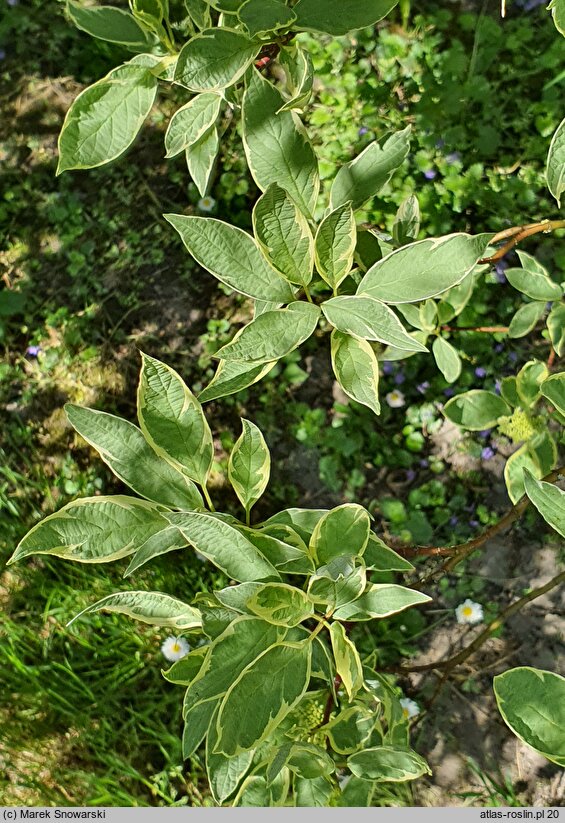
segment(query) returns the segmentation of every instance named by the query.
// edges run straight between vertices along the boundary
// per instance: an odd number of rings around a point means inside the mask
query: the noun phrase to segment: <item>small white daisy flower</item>
[[[409,698],[403,698],[399,700],[403,710],[403,715],[405,719],[410,719],[420,714],[420,708],[418,704],[413,700]]]
[[[458,606],[455,611],[458,624],[474,624],[482,622],[484,618],[483,607],[479,604],[474,602],[467,598],[463,603]]]
[[[188,643],[184,638],[171,636],[166,639],[161,646],[161,650],[165,658],[170,661],[176,661],[181,659],[189,653],[190,647]]]
[[[198,201],[197,206],[199,210],[205,212],[209,212],[213,211],[214,207],[215,207],[216,203],[215,199],[209,196],[205,196]]]
[[[398,390],[394,390],[388,393],[387,393],[385,398],[388,405],[392,408],[399,408],[405,406],[405,399],[404,394]]]

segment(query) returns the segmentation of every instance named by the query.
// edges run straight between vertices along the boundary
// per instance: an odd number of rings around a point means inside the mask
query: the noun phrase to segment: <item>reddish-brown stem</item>
[[[443,681],[447,675],[454,668],[462,663],[482,646],[485,641],[499,628],[503,625],[504,621],[518,611],[528,603],[541,596],[565,581],[565,572],[562,572],[542,586],[533,590],[505,608],[498,617],[493,620],[470,644],[454,656],[443,661],[436,661],[431,663],[407,667],[402,666],[383,670],[401,674],[437,670],[445,670]]]
[[[565,228],[565,220],[544,220],[539,222],[504,230],[496,234],[491,241],[492,245],[508,238],[510,238],[496,253],[489,257],[483,258],[478,261],[481,264],[491,264],[499,261],[520,242],[528,237],[541,232],[548,233],[561,228]]]
[[[485,333],[507,333],[510,328],[506,326],[496,326],[466,327],[460,326],[462,327],[441,326],[442,331],[451,332],[467,331]]]
[[[484,533],[469,541],[450,547],[417,547],[409,550],[408,557],[425,556],[448,556],[448,559],[433,571],[417,582],[414,588],[421,588],[441,574],[449,572],[470,554],[498,533],[511,525],[516,519],[520,517],[530,503],[529,499],[525,494],[498,522],[487,529]],[[560,467],[543,478],[544,482],[553,483],[557,481],[561,475],[565,474],[565,467]]]

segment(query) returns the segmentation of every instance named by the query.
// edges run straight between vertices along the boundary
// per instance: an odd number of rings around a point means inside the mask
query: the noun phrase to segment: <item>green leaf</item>
[[[216,122],[220,109],[221,99],[217,94],[207,93],[197,95],[174,113],[169,123],[165,136],[166,157],[173,157],[199,141]]]
[[[380,415],[380,404],[378,393],[379,370],[376,355],[368,342],[334,330],[331,335],[331,355],[334,374],[345,393],[354,400],[369,407],[376,415]]]
[[[208,647],[202,646],[190,652],[184,657],[177,661],[167,670],[161,670],[161,674],[167,681],[177,685],[188,686],[200,671],[205,657],[208,653]]]
[[[293,29],[323,32],[337,36],[346,34],[351,31],[371,26],[386,16],[397,4],[399,0],[300,0],[294,7],[297,19]]]
[[[323,509],[311,509],[289,508],[274,515],[264,522],[261,526],[274,526],[279,524],[289,526],[307,543],[310,539],[317,522],[326,514],[327,510]]]
[[[432,601],[431,597],[411,589],[393,584],[373,584],[358,599],[337,609],[333,616],[337,620],[349,621],[354,622],[386,617],[400,612],[412,606],[418,605]]]
[[[215,801],[220,805],[231,795],[235,792],[243,779],[251,764],[254,754],[253,750],[248,751],[229,757],[215,750],[218,741],[216,725],[217,713],[212,719],[206,741],[206,771],[208,776],[210,788]]]
[[[212,7],[220,11],[228,13],[236,13],[243,4],[244,0],[206,0]]]
[[[236,680],[240,673],[266,649],[270,647],[280,639],[281,629],[256,618],[243,615],[234,620],[210,646],[208,654],[198,674],[191,683],[186,691],[183,706],[183,717],[185,724],[183,739],[183,755],[186,759],[195,751],[207,732],[219,703],[231,684]]]
[[[310,542],[310,551],[317,561],[318,565],[326,564],[334,558],[344,556],[358,556],[362,555],[367,545],[370,529],[370,520],[368,512],[361,506],[356,504],[345,504],[331,510],[320,519],[314,529]]]
[[[520,398],[518,397],[516,385],[517,385],[516,376],[512,375],[502,379],[501,384],[501,389],[500,389],[502,398],[511,406],[516,406],[520,405]]]
[[[224,27],[205,30],[191,39],[182,47],[178,59],[175,74],[175,80],[191,90],[199,92],[206,91],[219,91],[233,84],[243,76],[259,52],[261,43],[252,40],[243,33]]]
[[[415,568],[411,563],[403,558],[390,548],[379,538],[375,534],[371,532],[369,536],[369,540],[365,551],[363,557],[364,562],[368,570],[383,571],[410,571]]]
[[[219,149],[220,137],[219,131],[217,127],[213,127],[207,132],[195,143],[185,150],[185,154],[188,171],[202,198],[206,196]]]
[[[546,304],[545,302],[534,302],[528,303],[520,307],[511,320],[508,331],[509,338],[520,338],[532,331],[544,313]]]
[[[363,682],[363,675],[361,661],[359,655],[355,646],[347,636],[344,627],[339,622],[332,622],[330,625],[330,637],[335,663],[337,673],[341,678],[344,687],[351,702],[361,687]]]
[[[291,302],[287,308],[271,311],[261,315],[242,328],[235,336],[232,341],[218,350],[214,356],[221,359],[259,363],[272,361],[285,356],[297,348],[314,333],[321,312],[317,306],[304,302]]]
[[[549,525],[558,532],[561,536],[565,537],[565,492],[556,486],[550,483],[539,481],[526,469],[524,469],[524,484],[526,493],[536,508]]]
[[[369,296],[361,294],[353,296],[338,296],[326,301],[322,304],[322,310],[329,322],[341,332],[367,340],[376,340],[408,351],[427,352],[428,350],[408,334],[392,310],[385,304]]]
[[[201,616],[199,610],[188,605],[176,598],[159,592],[141,591],[128,591],[111,594],[84,609],[71,620],[68,625],[87,614],[104,611],[126,615],[147,624],[179,630],[201,628]]]
[[[216,219],[203,217],[166,214],[165,219],[178,231],[185,246],[198,263],[222,282],[245,295],[266,301],[285,302],[294,299],[290,287],[276,271],[270,266],[253,238],[243,230]]]
[[[248,0],[239,8],[238,15],[239,19],[245,26],[252,37],[262,35],[288,27],[296,20],[296,16],[292,10],[288,8],[282,0]]]
[[[548,316],[546,321],[552,345],[557,355],[561,357],[565,350],[565,304],[559,303],[553,307]]]
[[[402,782],[415,779],[431,772],[425,760],[409,748],[403,749],[385,746],[370,748],[354,754],[348,758],[347,765],[354,775],[365,780],[378,780],[384,782]]]
[[[563,294],[562,288],[545,274],[539,271],[532,270],[525,266],[522,268],[514,268],[505,270],[505,275],[509,283],[515,288],[529,297],[534,300],[547,301],[560,300]]]
[[[349,201],[328,214],[320,224],[315,237],[315,256],[317,269],[322,277],[328,284],[335,291],[347,275],[352,267],[357,237],[355,217]]]
[[[202,499],[194,483],[183,473],[159,457],[147,443],[140,429],[128,421],[107,413],[66,403],[65,409],[67,417],[74,428],[87,442],[97,450],[103,460],[118,478],[143,497],[171,508],[188,509],[203,507]]]
[[[542,382],[540,386],[540,393],[549,400],[561,414],[565,415],[565,373],[561,372],[549,377]]]
[[[551,10],[555,26],[560,33],[565,37],[565,0],[551,0],[547,8]]]
[[[372,801],[374,792],[377,785],[376,781],[364,780],[352,775],[341,790],[341,794],[338,798],[337,803],[338,807],[355,808],[367,808],[372,806]]]
[[[409,195],[403,202],[399,208],[395,217],[392,230],[393,239],[395,246],[402,246],[415,241],[419,232],[420,224],[420,211],[418,199],[415,195]]]
[[[461,372],[462,365],[461,360],[457,351],[449,342],[440,336],[437,336],[434,340],[432,347],[434,358],[439,369],[448,383],[456,382]]]
[[[296,807],[307,807],[311,808],[320,807],[327,807],[333,792],[333,784],[328,778],[323,776],[313,779],[307,779],[296,776],[294,782],[294,798]]]
[[[96,38],[124,46],[136,50],[150,49],[153,43],[151,36],[137,22],[131,14],[121,9],[109,6],[86,7],[70,1],[67,4],[67,13],[76,27]]]
[[[198,394],[198,399],[202,403],[230,395],[250,386],[262,379],[272,369],[276,361],[272,361],[251,366],[247,363],[232,361],[221,360],[214,376],[208,385]]]
[[[174,527],[169,526],[152,535],[137,549],[124,574],[124,577],[128,577],[143,565],[156,557],[169,552],[186,548],[189,544],[180,531]]]
[[[465,429],[473,431],[479,431],[496,426],[499,418],[505,416],[510,415],[512,411],[509,405],[500,397],[493,392],[482,390],[472,390],[451,398],[445,406],[443,411],[446,417],[453,422]]]
[[[524,408],[532,407],[538,401],[540,394],[540,385],[549,375],[546,365],[540,361],[536,360],[531,360],[526,363],[518,373],[516,386],[518,395]]]
[[[307,552],[307,547],[296,533],[287,527],[273,525],[260,531],[240,527],[240,530],[275,567],[287,574],[307,575],[314,572],[313,563]],[[274,530],[276,534],[266,533],[268,529],[269,533]]]
[[[199,512],[167,513],[167,520],[179,529],[191,545],[230,577],[240,582],[270,579],[279,579],[279,574],[271,563],[267,561],[254,545],[235,528],[229,524],[220,520],[209,513]]]
[[[210,28],[212,23],[210,15],[210,9],[206,0],[185,0],[185,6],[189,15],[199,30],[202,30]]]
[[[244,146],[250,171],[259,188],[264,191],[273,183],[277,183],[285,189],[306,217],[311,218],[315,207],[319,188],[318,162],[311,143],[296,115],[288,111],[280,111],[285,102],[278,90],[254,69],[248,82],[242,105]]]
[[[276,183],[272,183],[256,203],[253,212],[253,225],[255,236],[270,264],[290,282],[302,286],[308,285],[312,278],[314,255],[314,241],[307,221],[288,194]]]
[[[526,469],[538,478],[544,477],[553,467],[556,457],[555,444],[549,433],[545,432],[536,436],[522,446],[510,456],[506,462],[504,470],[504,478],[509,496],[513,503],[517,503],[525,493],[524,473]]]
[[[324,733],[328,735],[329,740],[334,751],[340,754],[350,754],[362,748],[370,736],[377,718],[375,711],[364,706],[353,706],[343,710],[323,728]]]
[[[403,130],[392,134],[383,142],[382,146],[376,141],[369,144],[357,158],[340,168],[333,182],[330,196],[331,208],[335,209],[351,200],[353,209],[358,209],[370,198],[377,194],[390,180],[394,172],[404,161],[408,155],[410,143],[410,126]],[[321,0],[325,6],[331,5],[331,1]],[[342,0],[338,1],[343,5]]]
[[[176,371],[160,361],[142,353],[142,366],[138,391],[138,416],[142,432],[152,448],[163,458],[180,471],[185,473],[193,480],[204,486],[213,462],[213,444],[211,432],[199,402]]]
[[[228,476],[231,484],[235,491],[247,514],[263,494],[267,486],[270,473],[270,455],[267,445],[259,428],[248,420],[241,418],[242,426],[242,434],[236,442],[230,456],[228,464]]]
[[[559,207],[561,204],[561,196],[565,189],[565,118],[561,122],[553,136],[549,149],[547,160],[546,173],[548,189],[555,198]]]
[[[59,159],[57,174],[70,169],[84,169],[97,167],[116,159],[132,144],[154,103],[158,84],[157,77],[143,65],[125,64],[114,69],[106,76],[79,94],[67,112],[59,138]]]
[[[287,764],[288,768],[300,777],[309,780],[315,779],[319,777],[331,775],[335,770],[335,764],[331,757],[318,745],[303,741],[298,741],[293,744],[287,760]]]
[[[311,97],[313,87],[314,73],[312,61],[308,52],[297,43],[288,47],[282,47],[278,56],[278,61],[284,68],[287,80],[287,88],[292,96],[276,113],[302,108],[308,103]]]
[[[421,240],[398,249],[375,263],[366,273],[356,292],[367,294],[388,303],[413,303],[441,294],[462,281],[472,270],[483,255],[492,235],[478,235],[474,236],[458,233],[438,238]]]
[[[302,590],[286,584],[271,583],[261,586],[247,601],[246,606],[252,612],[269,623],[290,628],[298,625],[305,620],[312,616],[314,609],[313,604]]]
[[[364,565],[354,567],[354,558],[341,556],[333,559],[327,565],[319,567],[316,573],[310,578],[308,588],[308,595],[313,602],[324,604],[332,610],[340,606],[357,599],[366,587],[366,570]]]
[[[114,561],[130,555],[151,536],[167,527],[167,522],[154,504],[128,496],[118,495],[109,497],[101,496],[79,499],[68,504],[57,512],[47,517],[31,529],[20,542],[8,564],[32,554],[47,554],[84,563],[97,563]]]
[[[565,725],[565,678],[555,673],[530,667],[516,667],[494,677],[493,686],[499,710],[504,720],[516,736],[547,758],[561,767],[565,767],[565,736],[563,732]]]
[[[217,723],[218,738],[217,749],[229,756],[251,749],[267,738],[301,699],[307,688],[310,678],[311,656],[311,644],[307,641],[302,643],[280,643],[272,646],[251,662],[228,690],[220,706]]]

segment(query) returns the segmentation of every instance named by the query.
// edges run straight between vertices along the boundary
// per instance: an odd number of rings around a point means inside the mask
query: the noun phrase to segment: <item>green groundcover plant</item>
[[[369,511],[352,502],[330,510],[288,508],[252,526],[251,512],[269,482],[270,454],[260,429],[246,418],[229,459],[227,478],[242,507],[241,519],[215,510],[207,485],[214,454],[213,435],[201,405],[250,387],[310,337],[328,337],[334,374],[345,394],[379,414],[379,361],[429,355],[450,384],[459,378],[463,361],[450,333],[484,273],[527,236],[565,227],[565,221],[550,219],[493,233],[422,237],[420,209],[414,193],[399,208],[391,236],[359,221],[359,210],[388,184],[410,151],[410,127],[381,137],[336,172],[327,202],[321,202],[318,156],[299,117],[314,93],[312,60],[296,35],[303,31],[339,36],[376,24],[395,8],[396,0],[189,0],[183,5],[160,0],[131,0],[129,9],[67,3],[68,16],[83,32],[127,48],[136,55],[80,94],[68,111],[59,140],[59,172],[96,167],[120,157],[132,144],[153,105],[160,82],[184,88],[189,99],[171,118],[165,136],[166,157],[186,154],[188,170],[203,198],[212,185],[222,132],[237,120],[249,169],[261,193],[252,211],[253,235],[216,218],[184,214],[165,214],[196,262],[226,286],[253,300],[254,318],[214,355],[220,361],[212,381],[196,397],[175,370],[143,353],[137,404],[139,426],[102,411],[67,405],[68,421],[136,495],[97,496],[73,501],[32,528],[17,547],[10,562],[40,553],[91,564],[130,558],[126,578],[155,557],[174,551],[195,550],[229,577],[231,585],[183,601],[160,592],[125,589],[90,605],[81,615],[103,610],[120,613],[201,640],[163,675],[185,689],[183,751],[187,759],[203,743],[212,798],[220,805],[368,806],[378,783],[410,781],[430,772],[425,760],[409,746],[409,717],[389,676],[379,671],[377,654],[363,659],[351,635],[356,624],[380,620],[431,601],[424,584],[468,556],[475,543],[450,548],[448,561],[413,586],[371,582],[372,573],[409,574],[415,567],[373,533]],[[565,493],[556,486],[560,429],[565,419],[565,373],[553,369],[565,346],[565,288],[532,255],[519,251],[520,266],[506,270],[507,280],[523,301],[505,333],[516,339],[540,331],[551,346],[549,362],[533,358],[500,385],[500,394],[476,388],[454,396],[444,407],[444,416],[465,430],[499,430],[518,447],[507,461],[504,473],[514,520],[530,502],[555,531],[565,537]],[[558,674],[522,667],[498,675],[493,683],[500,712],[514,733],[555,763],[564,765],[565,681]],[[550,140],[546,182],[559,207],[565,187],[565,120]],[[490,636],[495,620],[459,655],[443,664],[448,672]],[[508,614],[562,582],[563,574],[508,607]],[[553,0],[549,7],[559,32],[564,33],[565,0]],[[269,80],[266,73],[275,59],[282,70]],[[416,546],[410,557],[434,553]]]

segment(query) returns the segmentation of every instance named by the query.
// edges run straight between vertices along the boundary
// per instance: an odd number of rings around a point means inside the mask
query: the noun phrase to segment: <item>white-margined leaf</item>
[[[281,583],[269,583],[261,586],[247,599],[246,606],[249,611],[269,623],[290,628],[297,626],[302,622],[313,615],[314,607],[305,592],[295,587]]]
[[[339,296],[326,301],[322,305],[322,310],[329,322],[339,331],[362,339],[377,341],[413,352],[425,352],[429,350],[408,334],[395,314],[386,304],[367,295],[359,294]]]
[[[331,335],[331,359],[334,373],[341,387],[347,395],[356,401],[371,408],[375,414],[380,415],[380,403],[378,395],[379,370],[376,356],[368,341],[358,339],[350,335],[334,330]]]
[[[219,150],[220,138],[220,134],[217,126],[213,126],[195,143],[185,150],[185,154],[188,171],[202,198],[206,196]]]
[[[331,190],[331,206],[333,210],[351,200],[353,209],[358,209],[369,199],[378,193],[391,178],[395,170],[401,165],[408,155],[410,143],[410,126],[403,130],[392,134],[381,144],[377,141],[370,143],[357,158],[340,168],[333,182]]]
[[[279,580],[280,576],[275,568],[247,538],[231,525],[216,518],[213,514],[202,512],[166,513],[167,520],[178,528],[192,546],[228,575],[239,582],[268,580]]]
[[[565,304],[561,303],[557,303],[551,310],[547,318],[546,323],[552,345],[560,358],[565,350]]]
[[[157,78],[147,67],[130,63],[117,67],[106,76],[79,94],[67,112],[59,138],[59,159],[57,175],[66,170],[94,168],[117,158],[132,144],[154,103],[158,84]]]
[[[288,302],[293,299],[293,293],[288,283],[270,266],[253,237],[242,230],[217,219],[204,217],[166,214],[165,218],[178,231],[185,246],[200,265],[224,283],[242,294],[262,300],[280,302]]]
[[[289,111],[280,111],[285,102],[279,91],[254,69],[245,90],[242,107],[244,146],[250,171],[259,188],[264,191],[273,183],[277,183],[286,190],[306,217],[311,218],[316,204],[319,187],[318,162],[310,141],[296,115]]]
[[[272,266],[277,270],[291,283],[303,286],[308,285],[312,277],[314,258],[314,241],[307,220],[284,189],[274,182],[266,190],[256,203],[253,212],[253,224],[255,236]]]
[[[45,518],[30,530],[19,543],[8,563],[12,563],[26,556],[36,554],[48,554],[67,559],[87,563],[111,562],[130,555],[152,535],[167,527],[167,523],[156,505],[136,498],[121,495],[84,498],[71,502],[55,513]]]
[[[461,372],[462,364],[461,359],[456,349],[446,340],[440,336],[436,336],[432,345],[432,350],[434,358],[439,369],[448,383],[456,382]]]
[[[137,549],[126,570],[123,577],[127,577],[147,562],[156,557],[169,552],[182,549],[188,546],[189,542],[177,528],[169,525],[169,526],[151,536]]]
[[[213,93],[203,93],[197,95],[174,113],[169,123],[165,136],[166,157],[173,157],[185,150],[201,139],[216,122],[220,109],[221,97]]]
[[[278,61],[284,68],[287,80],[287,87],[291,96],[277,112],[287,111],[303,108],[310,100],[312,93],[314,74],[313,64],[309,53],[297,43],[291,46],[282,47],[279,53]]]
[[[392,233],[395,246],[402,246],[415,241],[419,232],[420,224],[420,211],[418,199],[414,194],[406,198],[398,209],[392,229]]]
[[[482,390],[472,390],[458,395],[450,399],[444,408],[444,414],[450,420],[463,428],[473,431],[481,431],[495,426],[499,418],[511,414],[511,408],[505,400],[493,392]]]
[[[318,565],[328,564],[334,558],[344,556],[361,556],[365,550],[369,538],[370,526],[370,518],[368,513],[361,505],[348,503],[337,507],[328,512],[317,522],[310,540],[310,550]]]
[[[199,92],[219,91],[231,85],[243,76],[257,55],[261,47],[261,43],[252,40],[242,32],[223,27],[219,27],[206,30],[195,36],[184,45],[180,51],[174,79],[189,89]]]
[[[401,586],[393,584],[373,584],[358,599],[339,608],[334,614],[334,619],[339,620],[355,622],[387,617],[393,614],[400,612],[409,607],[429,602],[432,598],[420,592]]]
[[[105,611],[126,615],[147,624],[179,630],[195,629],[201,627],[201,616],[199,610],[176,598],[160,592],[142,591],[128,591],[111,594],[84,609],[71,620],[69,625],[82,616],[100,611]]]
[[[108,6],[97,6],[87,7],[69,0],[67,4],[67,13],[76,27],[96,38],[113,43],[123,45],[131,49],[140,51],[151,48],[154,42],[151,36],[135,19],[132,14],[116,7]]]
[[[252,38],[290,26],[296,19],[294,12],[281,0],[245,0],[238,10],[238,18],[243,23]]]
[[[524,471],[524,484],[526,493],[533,504],[546,522],[562,536],[565,537],[565,492],[553,484],[537,480],[527,468]]]
[[[551,0],[547,8],[551,10],[554,23],[558,31],[565,37],[565,0]]]
[[[513,316],[508,328],[508,336],[511,338],[518,338],[523,337],[533,330],[538,322],[544,314],[546,307],[546,301],[534,301],[529,303],[522,305]]]
[[[115,475],[141,496],[171,508],[184,509],[200,508],[203,504],[200,493],[190,478],[185,474],[157,455],[149,445],[138,427],[126,420],[104,412],[81,407],[73,404],[66,404],[65,410],[70,423],[83,438],[98,451],[102,459],[108,465]]]
[[[565,736],[563,732],[565,728],[565,678],[556,673],[529,667],[516,667],[494,677],[493,686],[499,710],[504,720],[515,735],[548,759],[565,768]]]
[[[528,266],[527,261],[523,264],[523,268],[514,268],[506,269],[504,273],[509,283],[519,291],[525,294],[533,300],[546,301],[560,300],[563,295],[563,289],[549,277],[543,267],[539,267]]]
[[[279,643],[272,646],[247,667],[229,689],[221,703],[217,723],[218,738],[217,749],[231,756],[255,747],[268,737],[300,700],[308,687],[310,678],[312,645],[309,641],[301,643]]]
[[[561,197],[565,189],[565,118],[561,122],[553,136],[548,153],[546,172],[547,182],[549,190],[556,200],[559,206],[561,202]]]
[[[348,637],[342,624],[334,621],[330,625],[330,637],[337,674],[340,676],[350,702],[351,702],[361,687],[363,682],[363,672],[360,657],[355,645]]]
[[[387,746],[369,748],[351,755],[346,763],[354,775],[365,780],[378,780],[382,782],[402,782],[415,779],[425,774],[432,774],[425,760],[412,750],[408,748],[402,748]]]
[[[198,396],[199,401],[203,403],[232,394],[250,386],[262,379],[272,369],[276,361],[271,361],[257,365],[251,365],[236,361],[220,360],[215,375],[207,386],[202,390]]]
[[[386,303],[414,303],[440,294],[459,283],[470,273],[484,253],[492,236],[484,234],[475,236],[459,233],[438,238],[421,240],[396,250],[374,264],[366,273],[357,290],[358,294],[367,294]]]
[[[183,754],[185,758],[191,756],[206,734],[219,703],[231,684],[236,680],[240,673],[264,651],[283,638],[285,630],[253,617],[242,615],[235,618],[219,636],[210,645],[208,653],[200,670],[186,691],[183,703],[183,718],[185,722],[183,737]]]
[[[565,372],[559,372],[549,377],[542,382],[540,386],[540,391],[543,396],[547,398],[560,413],[565,416]]]
[[[238,332],[231,342],[222,347],[214,356],[220,359],[242,361],[255,363],[268,362],[281,358],[297,348],[313,334],[320,316],[320,309],[312,304],[298,301],[289,304],[287,308],[268,312],[257,317]]]
[[[231,484],[235,491],[247,514],[263,494],[268,484],[270,472],[270,453],[262,433],[258,427],[250,421],[241,417],[242,427],[242,433],[236,442],[230,455],[228,466],[228,476]]]
[[[300,0],[294,7],[297,18],[294,28],[300,30],[317,31],[339,36],[355,30],[371,26],[386,16],[397,4],[399,0]]]
[[[205,485],[213,460],[213,444],[211,432],[199,402],[176,371],[158,360],[142,353],[142,366],[138,391],[138,416],[142,432],[151,446],[160,456],[201,485]]]
[[[316,234],[315,243],[315,255],[317,268],[321,276],[328,284],[335,291],[348,274],[352,267],[357,238],[357,232],[354,214],[350,202],[339,206],[327,215],[320,224]]]

